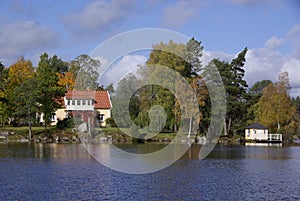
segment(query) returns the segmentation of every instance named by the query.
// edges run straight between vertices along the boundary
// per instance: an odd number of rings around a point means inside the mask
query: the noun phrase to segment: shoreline
[[[9,142],[22,143],[30,142],[37,143],[82,143],[78,135],[78,132],[73,129],[58,129],[51,127],[45,131],[44,128],[40,127],[33,129],[31,141],[27,138],[28,134],[28,128],[21,128],[9,127],[9,129],[0,129],[0,142],[3,143],[11,143]],[[141,144],[146,143],[170,143],[174,138],[178,134],[174,133],[160,133],[151,138],[146,140],[134,138],[126,135],[121,131],[117,128],[103,128],[95,130],[91,141],[93,143],[101,143],[124,144],[128,144],[137,143]],[[238,136],[228,137],[220,136],[218,140],[217,144],[230,145],[236,145],[248,143],[256,143],[254,142],[247,142],[242,136],[236,135]],[[203,142],[203,136],[195,135],[191,142],[193,144],[201,144],[205,143],[205,137]],[[289,145],[300,145],[300,144],[295,143],[291,140],[286,140],[276,144]],[[257,142],[257,144],[262,144],[264,143]]]

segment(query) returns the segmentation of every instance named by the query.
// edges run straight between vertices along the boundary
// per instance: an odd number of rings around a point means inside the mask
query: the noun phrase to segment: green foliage
[[[47,53],[45,53],[40,56],[40,60],[38,66],[36,70],[37,88],[37,101],[39,104],[39,111],[44,114],[45,128],[50,121],[50,115],[55,112],[56,109],[60,108],[60,106],[56,100],[60,99],[64,95],[65,89],[58,84],[59,79],[57,74],[60,69],[58,65],[63,63],[57,56],[49,57]]]
[[[6,120],[8,116],[8,112],[7,101],[5,94],[6,81],[8,78],[8,68],[7,70],[1,62],[0,63],[0,119],[0,126],[3,126],[5,121],[5,118]]]
[[[262,95],[259,100],[256,107],[255,114],[256,120],[267,126],[273,132],[278,132],[283,129],[286,130],[292,127],[298,127],[295,124],[297,112],[295,107],[292,102],[288,91],[290,87],[288,78],[288,74],[285,72],[279,76],[279,81],[273,84],[268,85],[263,91]]]
[[[100,67],[100,61],[95,59],[93,59],[89,56],[84,54],[77,57],[72,61],[71,61],[69,69],[74,74],[76,78],[76,82],[74,88],[74,89],[79,90],[95,90],[99,87],[97,82],[99,75],[98,70]]]
[[[141,77],[146,77],[151,78],[156,77],[160,77],[162,72],[160,70],[149,72],[149,68],[155,65],[165,66],[176,71],[184,78],[191,83],[194,90],[197,95],[199,107],[205,104],[203,96],[206,93],[202,93],[205,88],[198,87],[202,84],[199,80],[199,74],[202,69],[201,57],[203,48],[200,43],[193,38],[186,44],[178,44],[172,41],[166,44],[162,43],[153,46],[154,49],[151,52],[148,60],[145,66],[142,66]],[[167,117],[165,125],[165,129],[169,130],[176,131],[180,123],[181,115],[179,102],[172,92],[162,86],[166,86],[170,85],[178,91],[185,91],[180,84],[177,83],[177,79],[166,76],[161,82],[161,86],[153,85],[145,86],[137,92],[139,100],[139,114],[136,121],[140,127],[150,124],[150,127],[153,126],[146,114],[152,107],[152,106],[159,105],[163,107],[166,113]]]
[[[246,117],[247,125],[251,124],[256,122],[255,115],[255,111],[257,111],[257,103],[262,95],[264,89],[271,84],[272,84],[272,81],[270,80],[264,80],[260,81],[257,81],[249,90],[247,94],[247,102],[245,103],[247,110],[247,115]]]
[[[37,82],[36,77],[32,77],[22,82],[22,84],[15,89],[14,92],[13,96],[15,97],[14,102],[16,106],[16,109],[15,114],[16,114],[27,122],[29,129],[29,140],[31,137],[31,129],[32,125],[35,121],[36,117],[36,112],[38,112],[37,95],[37,90],[36,85],[37,87]]]
[[[73,128],[74,128],[75,125],[74,122],[73,118],[66,118],[62,120],[58,120],[56,127],[56,128],[60,129]]]
[[[236,134],[240,132],[246,126],[245,122],[245,114],[247,114],[246,101],[247,96],[246,91],[247,87],[248,87],[246,82],[244,79],[244,75],[245,71],[244,71],[243,67],[245,63],[245,57],[247,52],[247,48],[243,48],[245,49],[239,53],[238,56],[229,63],[215,59],[213,61],[219,71],[221,76],[226,90],[227,112],[224,118],[224,134],[226,135],[230,133]]]
[[[117,126],[113,118],[111,117],[109,119],[108,117],[105,121],[107,126],[108,125],[110,127],[117,127]]]

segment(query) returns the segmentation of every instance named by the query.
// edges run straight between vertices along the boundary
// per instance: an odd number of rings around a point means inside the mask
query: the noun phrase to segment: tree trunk
[[[278,120],[277,122],[277,133],[278,133],[280,128],[280,124]]]
[[[44,129],[47,130],[47,125],[46,121],[47,117],[46,119],[46,114],[44,114]]]
[[[28,115],[29,119],[28,124],[28,138],[30,141],[32,136],[32,132],[31,117],[31,113],[29,109],[28,110]]]
[[[228,135],[227,128],[226,117],[225,114],[223,118],[224,128],[224,135]]]
[[[32,129],[31,120],[29,120],[29,132],[28,130],[29,134],[28,132],[29,136],[28,134],[28,139],[31,140],[32,134]]]
[[[227,131],[228,133],[227,134],[231,133],[230,132],[231,126],[232,121],[230,117],[229,120]]]

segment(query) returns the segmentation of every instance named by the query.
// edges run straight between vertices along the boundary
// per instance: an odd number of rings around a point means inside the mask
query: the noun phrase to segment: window
[[[90,105],[90,100],[87,100],[87,105]]]
[[[96,117],[99,122],[104,122],[104,114],[97,114],[97,116]]]
[[[248,131],[247,136],[250,137],[250,129],[248,129]]]
[[[81,101],[79,100],[77,100],[77,105],[81,105]]]
[[[50,121],[55,121],[56,117],[55,113],[52,113],[50,116]]]
[[[70,105],[70,100],[68,100],[67,103],[67,105]]]
[[[100,114],[100,122],[104,122],[104,114]]]
[[[256,129],[254,129],[254,134],[256,134]]]
[[[72,100],[72,105],[75,105],[75,100]]]
[[[85,105],[86,103],[86,101],[84,100],[82,100],[82,105]]]

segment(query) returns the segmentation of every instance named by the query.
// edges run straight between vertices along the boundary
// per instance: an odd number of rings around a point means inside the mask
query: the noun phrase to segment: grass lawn
[[[0,132],[1,130],[4,131],[12,131],[16,133],[14,134],[18,134],[21,135],[25,137],[28,135],[28,127],[24,126],[20,127],[4,126],[6,127],[0,127]],[[32,128],[32,133],[33,135],[38,134],[42,132],[44,132],[44,127],[42,126],[35,126],[33,127]],[[48,132],[50,130],[52,130],[56,128],[54,127],[47,127]]]
[[[124,133],[118,128],[97,128],[97,130],[101,131],[106,135],[123,134],[125,135],[125,133]],[[173,132],[169,132],[167,133],[159,133],[152,137],[153,140],[164,139],[166,138],[173,139],[178,133]],[[144,130],[146,129],[139,129],[139,133],[143,134],[144,133],[148,133]],[[126,130],[128,129],[129,130],[127,127]]]

